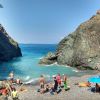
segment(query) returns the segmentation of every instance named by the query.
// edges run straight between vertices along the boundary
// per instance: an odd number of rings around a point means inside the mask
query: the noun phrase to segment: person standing
[[[43,75],[41,75],[40,78],[39,82],[40,84],[40,89],[44,89],[45,79]]]
[[[56,77],[56,79],[58,83],[59,87],[61,87],[61,77],[59,73],[58,74]]]
[[[64,90],[67,90],[68,86],[67,85],[67,76],[65,74],[63,78],[64,86]]]
[[[12,70],[9,75],[11,81],[13,84],[14,78],[14,72]]]
[[[51,88],[50,93],[52,95],[54,95],[54,92],[57,93],[58,85],[58,83],[55,75],[53,75],[54,85],[52,86],[51,84]]]

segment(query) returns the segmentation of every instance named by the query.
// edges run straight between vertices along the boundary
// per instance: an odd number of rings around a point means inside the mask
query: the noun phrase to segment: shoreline
[[[95,72],[90,74],[86,74],[81,76],[67,76],[68,77],[68,79],[74,79],[74,78],[76,79],[76,78],[82,78],[82,77],[86,77],[86,76],[97,76],[97,75],[100,75],[100,72]],[[48,84],[48,82],[54,82],[52,80],[46,80]],[[34,85],[34,84],[29,83],[30,85]],[[52,78],[52,77],[49,77],[49,78]],[[39,79],[39,77],[37,79]],[[26,85],[28,85],[27,83]],[[35,84],[35,85],[37,85]],[[30,81],[30,80],[29,80]]]
[[[82,74],[81,75],[71,76],[70,76],[66,74],[69,79],[72,78],[77,78],[86,76],[90,75],[88,76],[92,75],[91,76],[100,74],[100,71],[95,70],[91,70],[92,72],[91,73],[87,73],[87,70],[83,70],[81,71],[77,69],[75,69],[73,68],[74,73],[75,71],[79,71],[75,73],[81,73],[82,71]],[[35,77],[37,78],[31,78],[25,81],[26,80],[21,79],[22,82],[26,84],[33,84],[33,85],[38,83],[39,77]],[[47,82],[52,82],[52,75],[45,75],[43,74]],[[8,80],[8,77],[6,78],[2,79],[4,78],[0,79],[0,81]],[[89,69],[88,71],[90,71]],[[15,79],[17,79],[16,77]],[[64,67],[65,67],[65,66],[64,65]],[[62,74],[61,75],[62,77]]]
[[[100,94],[98,93],[94,93],[89,90],[91,88],[87,87],[81,87],[81,88],[76,85],[75,84],[75,83],[86,82],[87,82],[89,77],[100,75],[100,71],[99,73],[96,73],[92,75],[84,75],[80,77],[72,76],[74,77],[68,77],[68,86],[70,86],[70,90],[66,91],[62,90],[59,94],[51,95],[48,91],[48,93],[41,94],[38,92],[37,91],[39,88],[39,84],[35,85],[30,84],[24,85],[22,87],[23,89],[24,87],[25,91],[20,91],[19,94],[19,99],[22,100],[66,100],[67,97],[67,100],[99,100],[100,98]],[[18,91],[21,87],[22,86],[17,85],[14,86],[17,88]],[[10,96],[8,100],[12,100]],[[50,83],[53,83],[53,81],[50,81]]]
[[[77,83],[82,82],[86,82],[88,78],[92,76],[99,75],[100,73],[97,74],[91,75],[85,75],[81,77],[72,77],[68,78],[68,86],[70,86],[70,90],[68,91],[62,91],[61,93],[53,95],[50,95],[50,93],[41,94],[37,92],[37,90],[39,86],[38,85],[32,86],[34,85],[27,85],[24,87],[28,90],[26,91],[22,93],[21,92],[20,99],[23,100],[66,100],[67,97],[67,100],[99,100],[100,98],[100,94],[98,93],[94,93],[89,90],[89,87],[81,87],[81,88],[74,84]]]

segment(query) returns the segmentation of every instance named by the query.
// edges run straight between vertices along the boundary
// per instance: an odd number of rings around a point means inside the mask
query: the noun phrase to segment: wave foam
[[[80,72],[77,70],[72,70],[75,72]]]
[[[26,79],[26,81],[30,79],[30,76],[26,76],[25,81]]]
[[[39,78],[33,78],[29,80],[25,82],[23,83],[25,84],[38,84],[39,82]],[[46,82],[50,81],[50,75],[43,75],[45,78]]]
[[[56,61],[55,63],[47,65],[44,66],[49,66],[58,65]]]

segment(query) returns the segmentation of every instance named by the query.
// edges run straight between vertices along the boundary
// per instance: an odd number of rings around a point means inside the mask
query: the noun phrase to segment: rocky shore
[[[56,62],[57,57],[54,53],[50,52],[46,55],[46,56],[41,59],[40,58],[39,64],[45,64],[43,65],[48,64],[46,65],[52,64]]]
[[[100,13],[99,13],[100,11],[97,11],[97,14],[93,16],[87,21],[79,25],[79,27],[72,33],[71,33],[62,40],[60,42],[58,45],[57,49],[55,54],[52,55],[54,55],[54,59],[52,56],[51,58],[47,56],[48,57],[45,57],[41,60],[40,61],[41,65],[42,63],[45,64],[49,64],[50,61],[50,64],[55,62],[55,61],[59,64],[64,65],[68,65],[74,67],[76,67],[80,69],[93,69],[100,70]]]
[[[22,56],[21,49],[19,47],[18,43],[13,40],[8,34],[2,25],[0,23],[0,60],[1,62],[11,60],[12,58]]]

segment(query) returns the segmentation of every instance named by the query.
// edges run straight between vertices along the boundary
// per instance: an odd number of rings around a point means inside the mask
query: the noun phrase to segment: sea
[[[61,75],[65,74],[69,77],[75,76],[79,77],[86,74],[92,73],[92,71],[82,71],[75,69],[77,68],[70,67],[66,65],[65,66],[63,65],[58,65],[57,63],[49,65],[39,65],[39,60],[45,56],[48,52],[55,52],[57,47],[57,44],[19,44],[20,48],[21,48],[22,54],[24,56],[16,58],[15,58],[12,60],[8,62],[6,62],[0,63],[0,79],[7,79],[9,78],[9,74],[12,70],[14,72],[14,76],[15,78],[19,78],[24,81],[27,82],[33,81],[37,80],[40,76],[40,75],[44,75],[46,79],[52,79],[52,75],[57,75],[55,74],[60,73]]]

